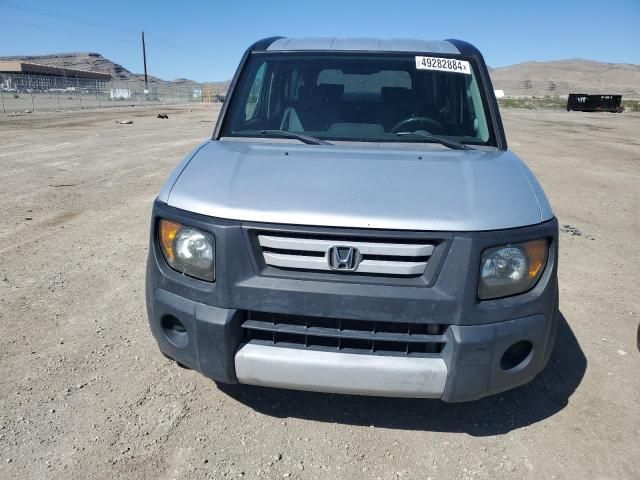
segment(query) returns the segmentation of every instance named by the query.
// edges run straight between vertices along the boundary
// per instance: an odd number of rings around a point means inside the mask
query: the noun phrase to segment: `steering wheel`
[[[433,127],[440,131],[444,130],[442,124],[436,120],[428,117],[419,116],[417,117],[410,117],[403,120],[399,122],[391,128],[390,133],[396,133],[402,131],[407,131],[405,126],[415,123],[425,125],[423,124],[428,124]],[[418,130],[415,127],[412,131]]]

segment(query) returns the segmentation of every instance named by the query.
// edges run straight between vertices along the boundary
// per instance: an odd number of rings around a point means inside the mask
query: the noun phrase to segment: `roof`
[[[438,40],[434,41],[414,39],[386,39],[364,38],[279,38],[271,43],[266,50],[271,51],[375,51],[400,52],[423,52],[451,54],[460,54],[459,49],[451,42]]]
[[[60,76],[78,78],[84,78],[100,80],[111,80],[111,75],[105,73],[101,73],[61,67],[56,67],[12,60],[13,61],[0,61],[0,72],[4,73],[23,74],[43,75]]]

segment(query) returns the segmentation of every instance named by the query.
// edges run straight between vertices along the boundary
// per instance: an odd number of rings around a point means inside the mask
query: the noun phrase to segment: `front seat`
[[[341,113],[341,101],[344,91],[344,85],[336,84],[323,84],[316,86],[303,86],[298,89],[298,99],[293,106],[288,108],[285,112],[280,129],[295,132],[318,131],[327,131],[332,123],[340,123]]]
[[[381,114],[381,121],[386,131],[388,131],[401,121],[411,117],[416,116],[417,103],[417,99],[414,91],[410,89],[402,87],[381,87],[381,95],[383,102],[383,108]]]

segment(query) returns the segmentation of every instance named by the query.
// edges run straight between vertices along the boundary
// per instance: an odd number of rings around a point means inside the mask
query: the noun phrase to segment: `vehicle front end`
[[[359,51],[370,44],[343,45],[338,52],[328,50],[327,43],[299,43],[270,39],[247,52],[233,83],[213,139],[201,145],[178,167],[155,202],[152,216],[146,286],[150,327],[163,354],[219,382],[251,384],[323,392],[441,399],[450,402],[473,400],[525,384],[545,367],[553,347],[558,318],[558,224],[539,185],[522,161],[509,152],[484,62],[475,49],[460,41],[437,46],[444,62],[418,66],[422,58],[435,58],[435,46],[419,45],[419,52],[407,54],[408,44],[383,45],[384,52]],[[421,93],[430,99],[422,110],[406,115],[407,99]]]

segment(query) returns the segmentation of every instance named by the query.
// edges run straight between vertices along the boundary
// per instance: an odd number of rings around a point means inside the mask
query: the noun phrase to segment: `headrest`
[[[415,91],[402,87],[381,87],[381,95],[384,102],[388,103],[404,105],[411,105],[415,102],[416,98]]]
[[[319,84],[316,88],[320,97],[326,102],[333,102],[341,100],[344,92],[344,85],[340,84]]]
[[[326,103],[339,101],[342,97],[344,89],[344,85],[332,84],[322,84],[317,86],[300,86],[298,92],[298,101],[300,105],[307,106],[318,106]]]

